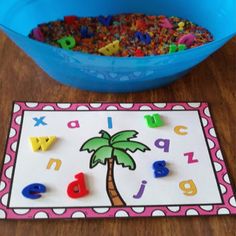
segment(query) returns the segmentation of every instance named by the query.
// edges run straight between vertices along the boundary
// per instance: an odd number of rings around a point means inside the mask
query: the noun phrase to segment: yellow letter
[[[55,162],[55,166],[54,170],[58,171],[60,168],[62,163],[61,160],[57,159],[50,159],[49,163],[48,161],[47,169],[50,169]]]
[[[189,129],[185,126],[177,126],[174,128],[174,132],[179,135],[186,135],[189,133],[181,131],[181,130],[185,130]]]
[[[184,181],[180,182],[179,186],[180,188],[184,193],[184,195],[189,196],[193,196],[197,194],[197,190],[196,186],[193,181],[194,180],[186,180],[188,181]]]
[[[109,44],[104,47],[99,49],[99,52],[104,55],[109,56],[111,56],[115,54],[119,51],[119,42],[120,44],[119,40],[117,40]]]
[[[30,141],[32,148],[34,152],[39,151],[41,149],[43,151],[47,151],[50,147],[56,140],[56,136],[51,136],[49,137],[30,137],[29,141]]]

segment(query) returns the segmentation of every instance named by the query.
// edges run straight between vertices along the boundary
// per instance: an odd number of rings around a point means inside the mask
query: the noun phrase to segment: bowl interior
[[[30,31],[33,28],[38,24],[58,19],[62,19],[64,15],[92,16],[105,15],[123,13],[132,13],[161,14],[170,16],[174,15],[188,19],[210,30],[213,34],[216,40],[222,39],[236,32],[236,0],[196,0],[198,1],[190,0],[167,0],[163,1],[159,0],[106,0],[65,0],[61,1],[55,0],[8,0],[1,3],[0,14],[0,24],[7,27],[16,32],[26,36]]]

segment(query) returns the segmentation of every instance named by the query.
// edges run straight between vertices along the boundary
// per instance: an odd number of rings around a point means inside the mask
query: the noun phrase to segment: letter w
[[[31,144],[32,150],[35,152],[40,150],[41,149],[43,151],[47,151],[50,147],[56,140],[56,136],[52,136],[48,137],[30,137],[30,139],[29,139]]]

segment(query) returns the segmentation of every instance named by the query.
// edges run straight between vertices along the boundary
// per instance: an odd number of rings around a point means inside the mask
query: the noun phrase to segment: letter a
[[[56,136],[52,136],[48,137],[30,137],[29,140],[33,151],[35,152],[40,150],[41,149],[43,151],[47,151],[50,147],[56,140]]]
[[[79,121],[77,120],[73,121],[71,121],[67,124],[68,128],[73,129],[81,127],[80,126]]]

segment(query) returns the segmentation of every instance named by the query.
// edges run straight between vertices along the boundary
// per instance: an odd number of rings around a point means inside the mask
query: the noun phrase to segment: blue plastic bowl
[[[82,89],[103,92],[128,92],[144,90],[165,85],[179,78],[222,46],[236,34],[236,0],[230,0],[134,0],[60,0],[0,0],[0,28],[22,49],[45,71],[53,78],[61,83]],[[177,16],[188,19],[210,30],[215,37],[215,41],[203,46],[185,51],[168,55],[152,56],[141,58],[125,58],[107,57],[80,53],[54,47],[32,40],[27,37],[32,28],[41,23],[53,20],[60,19],[67,15],[88,16],[93,16],[115,14],[120,13],[143,13],[156,15],[161,14],[169,16]]]

